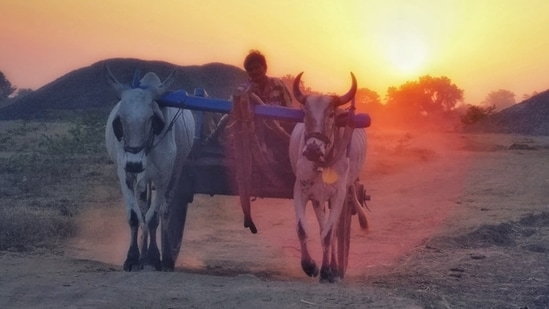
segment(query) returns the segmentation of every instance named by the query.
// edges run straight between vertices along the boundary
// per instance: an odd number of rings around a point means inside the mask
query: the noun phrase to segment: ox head
[[[332,95],[304,95],[301,91],[299,87],[303,71],[295,79],[293,85],[293,93],[296,100],[302,104],[304,112],[305,140],[305,145],[303,150],[303,154],[308,160],[322,164],[326,161],[327,152],[333,147],[335,134],[337,129],[336,124],[336,115],[338,107],[352,100],[355,95],[357,88],[357,83],[354,74],[351,72],[352,82],[350,90],[342,96]]]
[[[116,79],[107,65],[105,65],[106,79],[116,92],[120,100],[117,112],[112,123],[112,129],[119,142],[123,143],[125,167],[126,171],[130,173],[140,173],[146,168],[146,156],[153,144],[154,136],[161,134],[165,126],[165,120],[162,112],[156,101],[167,89],[173,81],[175,76],[175,70],[162,82],[155,73],[149,72],[139,81],[138,87],[131,87],[121,83]]]

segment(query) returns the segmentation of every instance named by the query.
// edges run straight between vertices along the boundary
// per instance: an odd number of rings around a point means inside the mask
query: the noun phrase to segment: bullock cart
[[[197,88],[192,96],[183,90],[168,92],[158,101],[160,105],[193,110],[195,116],[196,128],[193,148],[190,155],[174,183],[169,207],[175,217],[171,232],[177,243],[181,243],[186,214],[186,205],[193,201],[194,194],[239,196],[244,216],[244,227],[249,228],[252,233],[258,232],[251,217],[251,200],[258,198],[269,198],[292,199],[295,179],[288,157],[289,134],[284,138],[285,133],[280,131],[285,129],[289,133],[293,125],[304,120],[303,110],[277,106],[251,104],[249,94],[236,90],[231,101],[211,98],[207,94],[205,90]],[[339,272],[343,278],[348,262],[350,240],[351,218],[356,212],[349,197],[345,203],[337,232],[337,256]],[[354,103],[340,121],[340,127],[365,128],[371,124],[368,114],[354,114]],[[365,190],[363,184],[358,183],[355,187],[358,199],[362,206],[366,207],[366,202],[370,199]],[[209,131],[208,125],[212,122],[212,115],[222,116],[222,125]],[[280,123],[284,125],[274,129],[272,124]],[[261,134],[261,125],[269,131]]]

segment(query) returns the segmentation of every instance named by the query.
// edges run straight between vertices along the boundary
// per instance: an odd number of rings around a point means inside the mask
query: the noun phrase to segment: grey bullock
[[[167,199],[172,192],[169,187],[176,181],[172,172],[179,170],[191,150],[195,128],[194,120],[191,111],[169,107],[160,107],[156,101],[174,81],[175,70],[162,82],[155,73],[150,72],[143,76],[136,88],[119,83],[109,68],[105,66],[107,80],[116,92],[120,100],[115,106],[109,115],[106,127],[106,146],[109,154],[115,165],[127,211],[127,218],[130,228],[130,243],[123,269],[127,271],[142,269],[145,264],[151,265],[157,270],[173,270],[178,251],[178,244],[170,244],[168,223],[170,212]],[[156,233],[160,221],[161,227],[162,261],[157,244]]]
[[[338,107],[352,100],[357,90],[356,79],[351,72],[352,85],[350,90],[342,96],[328,95],[304,95],[299,88],[302,72],[294,79],[293,88],[294,97],[302,104],[304,115],[304,123],[298,123],[291,134],[289,149],[290,162],[296,177],[293,196],[295,205],[297,232],[301,248],[301,263],[303,270],[308,276],[315,277],[319,274],[318,266],[311,256],[308,249],[308,229],[305,217],[305,210],[307,203],[311,201],[320,229],[320,235],[322,250],[322,263],[320,271],[320,282],[334,282],[339,278],[336,251],[335,234],[344,203],[350,198],[354,206],[354,211],[358,212],[362,229],[367,229],[367,222],[363,211],[356,199],[355,188],[361,168],[365,160],[366,148],[366,137],[364,129],[340,128],[336,125],[337,117],[344,111]]]

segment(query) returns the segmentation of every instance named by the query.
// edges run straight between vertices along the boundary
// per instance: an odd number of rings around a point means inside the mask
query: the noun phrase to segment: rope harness
[[[149,135],[147,139],[141,146],[135,147],[130,147],[126,145],[123,146],[124,151],[129,153],[136,154],[143,151],[143,156],[146,155],[162,141],[166,137],[167,133],[171,131],[177,119],[182,113],[182,109],[178,109],[178,110],[168,125],[168,127],[163,132],[156,140],[154,135],[152,125],[149,131]]]

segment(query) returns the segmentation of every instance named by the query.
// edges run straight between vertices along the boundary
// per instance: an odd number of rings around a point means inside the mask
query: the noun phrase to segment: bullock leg
[[[307,200],[304,199],[302,195],[296,192],[301,192],[301,188],[296,184],[294,190],[295,194],[294,195],[294,199],[297,222],[297,233],[301,248],[301,265],[303,270],[308,276],[313,277],[318,276],[319,271],[318,267],[316,263],[312,258],[308,250],[307,244],[308,242],[307,230],[307,226],[305,218],[305,209]]]
[[[162,253],[163,257],[162,262],[162,269],[165,271],[173,271],[180,251],[183,235],[187,212],[187,203],[182,202],[169,210],[170,216],[164,222],[168,224],[165,232],[163,227]]]
[[[321,240],[321,244],[323,249],[323,263],[320,272],[321,275],[320,282],[335,282],[338,277],[337,264],[337,260],[335,257],[335,246],[332,245],[334,236],[333,234],[323,238],[323,232],[325,227],[327,223],[326,218],[326,208],[324,207],[324,203],[320,203],[319,201],[313,201],[313,207],[319,226]],[[332,209],[330,203],[328,208]]]
[[[148,221],[150,238],[150,242],[147,254],[147,264],[152,265],[155,270],[159,271],[162,269],[160,255],[156,239],[156,233],[159,223],[158,213],[156,211],[149,223]]]
[[[345,200],[345,196],[347,192],[345,187],[338,189],[336,195],[330,199],[330,211],[327,219],[321,231],[321,240],[323,251],[323,257],[320,275],[320,282],[328,282],[332,283],[336,282],[339,278],[337,263],[333,249],[335,249],[335,244],[334,240],[337,227],[341,214],[343,208],[343,204]]]
[[[140,252],[139,262],[140,264],[140,268],[143,269],[145,264],[147,260],[148,242],[148,237],[149,233],[147,224],[142,221],[141,224],[142,230],[140,238],[140,242],[139,246]]]
[[[118,175],[121,185],[121,189],[125,202],[127,214],[127,219],[130,229],[130,243],[126,259],[123,265],[123,269],[126,271],[133,271],[141,269],[139,261],[140,256],[138,242],[138,238],[141,214],[139,208],[135,206],[136,202],[134,194],[134,187],[136,180],[135,175],[126,173],[123,169],[119,168],[118,171]]]
[[[161,267],[163,271],[172,272],[175,268],[175,262],[172,257],[172,253],[170,249],[171,245],[170,243],[169,228],[168,224],[170,217],[169,210],[165,204],[161,211],[161,219],[160,217],[161,225],[161,238],[162,254],[162,258]]]
[[[147,214],[144,220],[142,253],[141,258],[141,262],[145,265],[149,265],[153,266],[155,270],[160,270],[160,253],[158,249],[156,238],[156,232],[159,222],[158,215],[156,211],[151,210],[152,200],[152,184],[148,183],[140,194],[139,199],[141,204],[140,205],[142,212]],[[152,216],[148,215],[152,212]]]
[[[192,202],[193,194],[193,179],[191,174],[184,172],[184,167],[177,166],[175,169],[165,194],[165,201],[161,213],[161,235],[162,257],[162,270],[167,271],[173,271],[180,251],[182,242],[187,213],[188,203]]]
[[[333,234],[333,238],[331,248],[330,268],[333,275],[333,281],[331,282],[337,282],[342,276],[339,270],[339,262],[337,258],[337,241],[336,243],[337,237],[337,229]]]
[[[139,227],[139,220],[137,215],[134,210],[130,209],[128,211],[128,217],[129,217],[128,221],[130,228],[130,245],[127,253],[127,257],[123,265],[123,269],[126,271],[138,270],[140,269],[139,256],[140,256],[137,242]]]
[[[322,265],[320,271],[320,282],[325,283],[327,282],[332,283],[336,282],[338,277],[336,261],[333,259],[334,253],[332,249],[334,237],[334,230],[332,226],[327,232],[323,231],[321,236],[321,240],[323,251],[323,256]]]
[[[140,256],[139,260],[142,268],[146,265],[149,265],[150,260],[149,253],[151,252],[149,242],[153,243],[153,241],[150,237],[151,223],[151,219],[149,215],[151,203],[151,184],[138,181],[136,188],[137,193],[136,198],[138,203],[138,207],[142,214],[147,214],[141,218],[141,222],[142,232],[140,238]],[[153,258],[154,256],[154,249],[153,252]],[[152,225],[154,228],[154,223]]]

